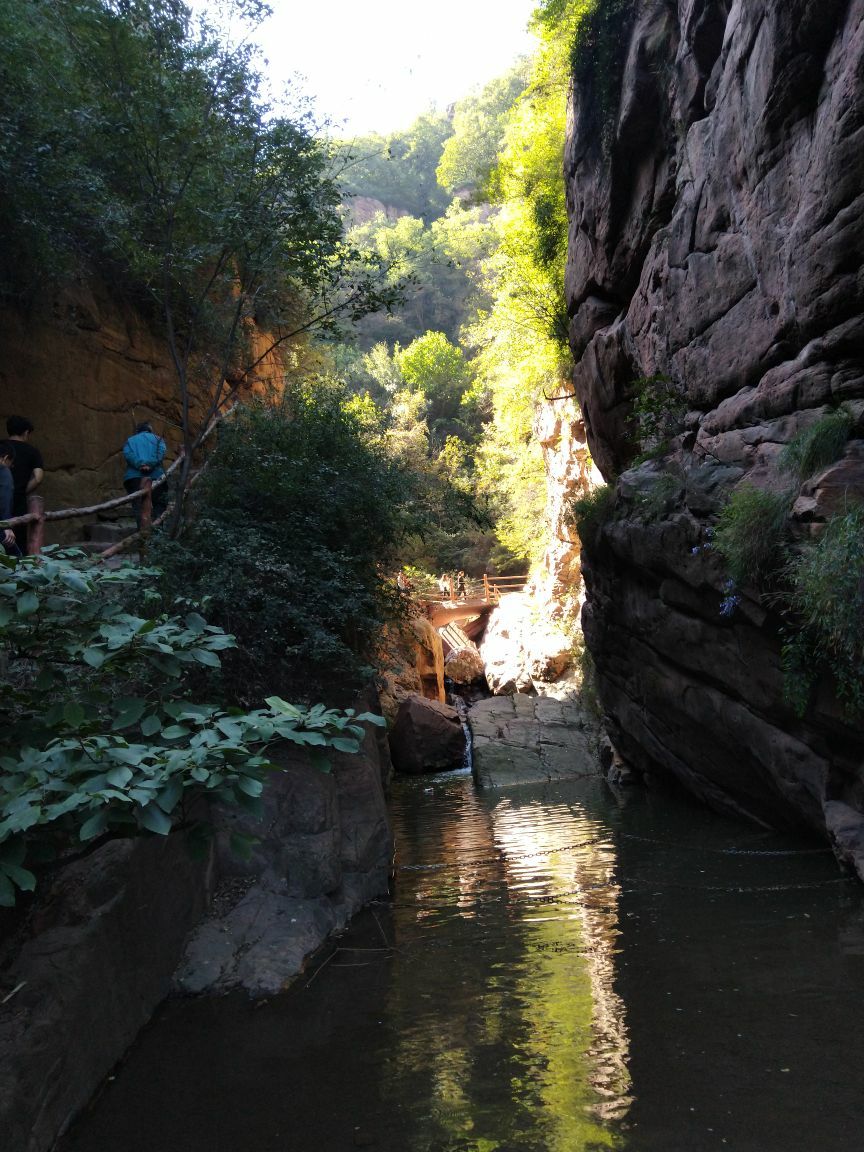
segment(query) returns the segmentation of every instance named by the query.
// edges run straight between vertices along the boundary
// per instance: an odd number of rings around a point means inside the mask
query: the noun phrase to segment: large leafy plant
[[[0,555],[0,677],[3,717],[0,726],[0,905],[13,905],[17,889],[33,890],[40,864],[76,853],[106,837],[145,833],[166,834],[179,825],[205,831],[203,797],[256,809],[271,763],[267,752],[281,740],[308,747],[323,768],[325,750],[358,751],[363,721],[382,722],[379,717],[323,707],[298,708],[273,695],[264,708],[248,711],[191,701],[189,694],[220,668],[220,653],[234,646],[234,638],[191,611],[184,618],[148,615],[146,605],[155,601],[146,589],[159,574],[152,569],[112,569],[88,562],[80,553],[49,550],[45,556],[17,563]]]

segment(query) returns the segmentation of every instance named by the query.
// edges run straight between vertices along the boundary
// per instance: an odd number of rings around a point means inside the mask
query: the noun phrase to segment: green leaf
[[[153,802],[140,809],[138,819],[140,826],[154,833],[161,835],[166,835],[171,831],[172,823],[169,817]]]
[[[95,669],[99,668],[105,663],[106,655],[100,648],[91,647],[84,650],[82,654],[82,658],[87,664]]]
[[[79,837],[81,841],[87,841],[96,838],[106,830],[108,823],[108,808],[102,807],[91,816],[82,826],[79,833]]]
[[[387,722],[384,716],[379,715],[368,712],[364,712],[356,716],[356,721],[367,722],[380,727],[386,727]]]
[[[0,907],[14,907],[16,900],[15,889],[6,875],[0,872]]]
[[[310,762],[315,769],[328,775],[332,770],[332,763],[327,753],[322,748],[311,748],[309,751],[309,758]]]
[[[216,653],[205,649],[197,648],[192,651],[193,658],[200,663],[206,666],[218,668],[222,666],[220,660]]]
[[[257,797],[261,795],[263,790],[263,782],[254,778],[245,776],[240,776],[236,782],[236,787],[248,796],[253,797]]]
[[[126,766],[119,766],[106,773],[106,779],[109,784],[116,788],[123,789],[131,780],[134,774],[130,768]]]
[[[285,714],[295,719],[300,719],[303,714],[301,710],[277,696],[267,697],[265,702],[273,711]]]
[[[189,735],[191,730],[185,725],[176,724],[170,725],[164,728],[161,733],[162,738],[169,741],[180,739]]]
[[[28,590],[18,596],[16,608],[19,616],[27,616],[31,615],[37,611],[39,606],[39,599],[35,592]]]
[[[119,701],[119,710],[115,716],[112,726],[112,731],[118,731],[138,723],[146,708],[146,701],[139,698],[126,698]]]
[[[207,627],[206,620],[196,612],[190,612],[185,619],[185,623],[188,629],[198,635],[204,633]]]
[[[240,742],[243,738],[243,731],[240,725],[236,721],[223,717],[216,721],[216,726],[222,734],[230,740]]]
[[[36,878],[34,874],[28,870],[17,865],[6,863],[0,863],[0,872],[5,873],[20,890],[25,891],[34,891],[36,883]]]
[[[301,731],[287,734],[287,738],[299,743],[320,746],[325,746],[328,742],[325,736],[319,732],[311,731]]]
[[[62,583],[74,591],[84,594],[88,594],[91,589],[81,574],[70,569],[66,569],[60,572],[60,579]]]
[[[84,722],[86,717],[85,709],[78,703],[74,701],[70,701],[65,704],[63,708],[63,719],[67,726],[74,729],[79,729]]]
[[[140,726],[142,734],[146,737],[150,737],[155,735],[160,732],[162,726],[160,718],[156,714],[152,713],[144,718]]]
[[[169,783],[156,797],[156,802],[165,814],[170,814],[177,805],[182,797],[183,791],[182,783],[177,779],[173,779]]]
[[[360,750],[360,745],[358,741],[340,737],[332,740],[332,747],[339,751],[347,753],[356,753]]]

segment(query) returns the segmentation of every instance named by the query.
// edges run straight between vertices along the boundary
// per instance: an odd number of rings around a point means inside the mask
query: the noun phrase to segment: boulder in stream
[[[408,774],[418,774],[458,768],[463,765],[466,742],[458,712],[452,707],[412,694],[401,701],[395,723],[390,733],[390,745],[393,762],[397,771]]]
[[[445,673],[455,684],[466,685],[480,682],[485,679],[485,666],[477,648],[473,645],[455,649],[448,654],[445,661]]]

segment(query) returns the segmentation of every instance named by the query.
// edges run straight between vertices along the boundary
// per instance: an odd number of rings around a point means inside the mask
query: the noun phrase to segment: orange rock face
[[[181,442],[179,392],[167,347],[131,306],[112,296],[101,285],[80,283],[28,310],[0,309],[0,343],[5,351],[0,366],[0,415],[4,424],[8,414],[26,415],[35,425],[33,443],[43,452],[47,475],[39,491],[50,510],[102,502],[122,494],[123,459],[122,446],[138,421],[149,419],[168,445],[171,460]],[[81,524],[73,521],[48,526],[47,542],[81,538]],[[262,365],[261,384],[277,377],[273,361]]]

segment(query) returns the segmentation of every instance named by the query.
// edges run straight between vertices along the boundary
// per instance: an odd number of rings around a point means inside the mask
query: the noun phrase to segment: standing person
[[[13,508],[14,500],[14,482],[12,470],[16,451],[14,444],[9,440],[0,442],[0,522],[10,519],[15,515]],[[20,557],[21,551],[18,546],[13,528],[0,529],[0,551],[4,551],[9,555]]]
[[[464,599],[466,595],[465,574],[463,570],[461,570],[457,573],[456,580],[456,591],[458,599]]]
[[[35,427],[27,417],[12,415],[6,421],[7,435],[14,448],[15,459],[11,469],[14,482],[13,515],[18,517],[27,513],[27,498],[42,482],[44,475],[44,465],[40,451],[33,445],[28,442]],[[14,530],[17,543],[22,554],[26,549],[27,526],[23,524]]]
[[[135,433],[126,440],[123,449],[123,453],[127,466],[123,481],[125,490],[129,493],[139,491],[143,477],[156,481],[165,474],[163,463],[167,448],[164,440],[155,434],[149,422],[141,422],[136,427]],[[165,484],[153,491],[153,520],[157,519],[167,508],[167,495]],[[135,502],[136,521],[140,530],[141,518],[141,500]]]

